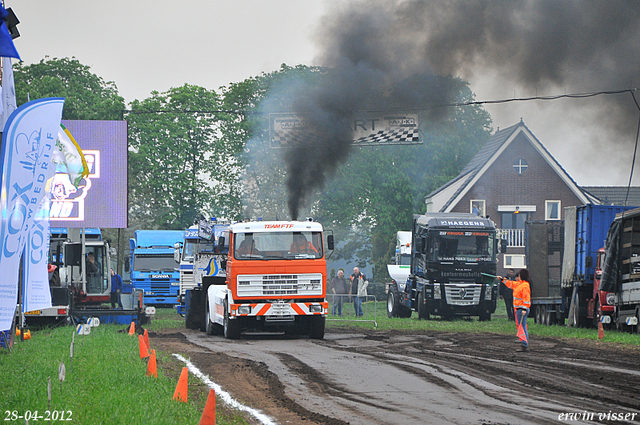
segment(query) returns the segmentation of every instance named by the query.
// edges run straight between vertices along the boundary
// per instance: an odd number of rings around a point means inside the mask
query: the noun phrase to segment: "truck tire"
[[[231,320],[229,316],[228,306],[228,302],[226,298],[224,304],[224,317],[223,324],[224,322],[223,331],[224,337],[228,339],[235,339],[239,338],[241,331],[240,323],[238,319]]]
[[[399,296],[397,287],[395,283],[392,283],[389,288],[387,299],[387,310],[389,318],[398,317],[399,315]]]
[[[324,339],[326,318],[323,315],[318,317],[312,317],[310,325],[309,336],[310,339],[319,339],[317,340]]]
[[[428,311],[427,312],[427,307],[424,301],[424,292],[420,291],[418,295],[417,307],[418,313],[418,318],[420,319],[424,319],[428,320],[430,319],[430,315]]]
[[[403,305],[400,306],[399,317],[404,318],[411,318],[412,314],[412,310],[409,308]]]
[[[484,311],[479,314],[478,320],[483,322],[486,321],[491,321],[491,313],[488,313]]]
[[[585,323],[586,317],[581,314],[582,305],[584,300],[582,298],[579,293],[576,293],[573,302],[574,306],[572,306],[573,312],[573,327],[585,327]]]

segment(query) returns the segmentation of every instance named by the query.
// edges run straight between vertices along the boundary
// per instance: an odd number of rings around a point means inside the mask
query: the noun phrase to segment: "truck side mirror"
[[[222,252],[224,250],[225,244],[225,238],[224,236],[220,236],[218,239],[218,241],[217,248],[219,252]]]
[[[419,253],[422,253],[424,249],[424,239],[421,237],[417,237],[415,240],[415,251]]]
[[[328,235],[327,238],[327,246],[328,250],[334,250],[334,236],[332,235]]]
[[[124,260],[124,268],[125,272],[129,272],[130,270],[130,257],[125,257]]]
[[[175,243],[174,248],[174,258],[175,262],[180,262],[180,245],[179,243]]]
[[[592,256],[587,256],[585,260],[585,265],[588,269],[589,268],[593,266],[593,260]]]
[[[503,254],[507,252],[508,243],[507,239],[501,239],[500,242],[500,253],[504,253]]]

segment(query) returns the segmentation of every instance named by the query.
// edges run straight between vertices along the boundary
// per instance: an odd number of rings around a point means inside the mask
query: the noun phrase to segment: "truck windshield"
[[[493,234],[489,232],[473,231],[435,231],[433,236],[430,240],[429,247],[429,259],[435,261],[494,261],[494,239]]]
[[[322,236],[321,232],[262,232],[258,233],[239,233],[234,235],[234,258],[241,259],[255,259],[259,260],[270,259],[290,259],[294,260],[299,259],[322,258],[323,254],[322,241]]]
[[[158,272],[160,271],[171,272],[175,271],[176,266],[176,262],[172,254],[139,254],[135,255],[133,271],[150,272]]]
[[[182,261],[187,262],[193,262],[194,258],[195,246],[196,248],[197,241],[193,240],[189,240],[185,239],[183,247],[182,256]]]

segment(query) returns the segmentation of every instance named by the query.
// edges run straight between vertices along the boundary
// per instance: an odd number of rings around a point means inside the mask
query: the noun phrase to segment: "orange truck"
[[[221,246],[228,245],[228,256],[223,263],[226,267],[226,279],[213,281],[205,288],[198,288],[202,298],[206,295],[204,313],[204,328],[208,334],[222,333],[226,338],[238,338],[243,331],[271,331],[295,334],[307,334],[314,339],[323,339],[325,330],[325,322],[328,311],[326,295],[327,267],[325,253],[333,249],[333,235],[328,235],[325,245],[322,226],[314,221],[254,221],[233,224],[216,242]]]

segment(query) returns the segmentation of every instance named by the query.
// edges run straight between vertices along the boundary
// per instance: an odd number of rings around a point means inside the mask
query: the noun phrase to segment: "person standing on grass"
[[[120,275],[116,274],[113,268],[110,269],[111,277],[111,292],[110,297],[111,307],[115,309],[117,303],[119,308],[123,308],[121,300],[121,295],[123,287],[123,281]]]
[[[331,281],[329,286],[329,290],[333,300],[332,315],[335,316],[337,311],[339,316],[342,317],[342,309],[344,297],[348,290],[348,285],[345,277],[343,269],[339,269],[337,274]]]
[[[368,282],[364,274],[360,273],[359,267],[354,267],[353,272],[351,276],[351,292],[354,296],[354,306],[356,317],[360,317],[363,316],[362,305],[362,299],[367,297],[367,290]]]
[[[513,304],[515,311],[515,317],[518,330],[518,336],[522,342],[522,346],[516,350],[519,352],[525,352],[529,351],[529,343],[527,323],[527,319],[531,305],[531,297],[529,279],[529,273],[527,269],[522,269],[517,275],[515,280],[508,280],[503,277],[499,277],[500,280],[504,282],[507,287],[513,290]]]

